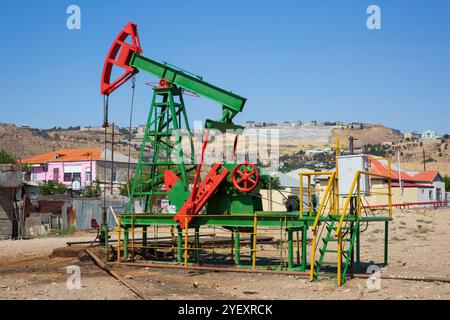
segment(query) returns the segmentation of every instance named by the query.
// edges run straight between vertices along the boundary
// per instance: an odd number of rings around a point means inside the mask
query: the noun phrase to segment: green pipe
[[[389,227],[389,222],[387,221],[385,221],[385,235],[384,252],[384,265],[387,266],[388,264],[388,245],[389,231],[388,233]]]
[[[127,227],[124,231],[124,242],[123,246],[125,247],[123,247],[124,253],[124,258],[127,259],[128,257],[128,251],[129,235],[129,231]]]
[[[302,258],[301,271],[306,271],[307,259],[307,225],[305,224],[302,229]]]
[[[294,265],[293,258],[293,232],[292,230],[288,230],[288,270],[290,270],[292,269]]]
[[[235,256],[234,254],[235,261],[235,265],[239,266],[240,264],[240,235],[239,231],[236,231],[235,234],[235,239],[234,237],[235,245]]]
[[[356,231],[357,232],[356,237],[356,273],[360,273],[360,237],[359,222],[357,222],[357,226]]]
[[[146,250],[147,244],[148,244],[147,239],[148,239],[147,234],[147,226],[143,226],[143,230],[142,241],[144,250]]]
[[[182,231],[180,227],[177,227],[177,259],[178,263],[182,263],[183,261],[183,242]]]

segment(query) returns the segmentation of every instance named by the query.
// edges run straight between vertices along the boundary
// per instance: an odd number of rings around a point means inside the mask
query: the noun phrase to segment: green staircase
[[[324,226],[327,231],[325,237],[322,238],[322,246],[319,250],[319,259],[315,261],[314,280],[318,279],[320,275],[330,276],[331,275],[336,275],[338,262],[338,238],[336,231],[339,222],[335,220],[330,220],[325,222]],[[341,260],[342,262],[342,283],[344,283],[349,268],[351,263],[354,246],[356,240],[356,236],[359,231],[359,219],[355,219],[352,221],[348,221],[345,226],[341,226],[342,240]],[[329,272],[324,272],[323,270],[327,270]]]

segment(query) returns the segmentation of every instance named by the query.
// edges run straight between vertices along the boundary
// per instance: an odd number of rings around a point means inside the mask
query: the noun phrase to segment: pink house
[[[83,186],[90,186],[95,179],[96,175],[96,161],[100,160],[101,152],[101,148],[94,148],[92,149],[65,149],[57,150],[34,157],[22,160],[21,163],[27,163],[31,165],[31,172],[30,181],[36,183],[42,183],[51,180],[70,186],[74,180],[80,181]]]
[[[34,157],[21,160],[22,163],[27,163],[31,165],[30,182],[34,184],[40,184],[52,180],[66,185],[71,186],[74,181],[80,182],[82,188],[89,186],[97,179],[103,184],[107,184],[111,185],[111,179],[113,182],[113,188],[119,189],[122,184],[128,182],[128,168],[132,168],[130,174],[132,177],[137,161],[132,158],[128,167],[128,156],[114,152],[114,165],[111,167],[111,153],[109,149],[93,148],[91,149],[63,149],[57,150]],[[106,179],[104,176],[106,168]]]

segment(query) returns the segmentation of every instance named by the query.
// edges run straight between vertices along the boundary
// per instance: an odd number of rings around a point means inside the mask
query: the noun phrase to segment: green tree
[[[38,186],[39,193],[44,196],[49,195],[62,194],[66,193],[68,189],[66,185],[56,182],[52,180],[50,180]]]
[[[443,180],[445,184],[445,188],[446,192],[450,192],[450,176],[446,175],[443,178]]]
[[[15,157],[4,150],[0,150],[0,164],[13,164],[17,163],[17,159]]]
[[[97,179],[95,179],[92,185],[88,187],[84,190],[83,195],[87,197],[95,197],[100,195],[101,193],[100,181]]]

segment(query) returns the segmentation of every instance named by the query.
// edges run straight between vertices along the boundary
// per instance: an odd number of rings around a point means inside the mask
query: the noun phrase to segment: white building
[[[423,140],[432,140],[437,138],[437,135],[435,131],[431,130],[427,130],[423,132],[422,131],[421,138]]]

